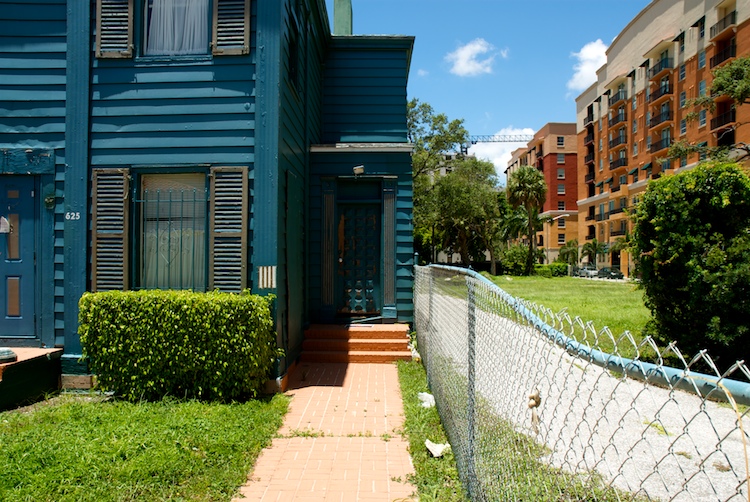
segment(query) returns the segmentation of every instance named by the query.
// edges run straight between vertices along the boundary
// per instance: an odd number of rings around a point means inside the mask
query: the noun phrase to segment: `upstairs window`
[[[561,148],[564,147],[565,140],[564,136],[557,136],[557,146]]]
[[[96,0],[96,56],[100,58],[131,58],[137,53],[147,56],[181,56],[214,54],[247,54],[249,50],[250,22],[250,0]],[[135,33],[140,33],[138,47],[134,46]],[[139,19],[141,23],[134,27],[134,19]]]

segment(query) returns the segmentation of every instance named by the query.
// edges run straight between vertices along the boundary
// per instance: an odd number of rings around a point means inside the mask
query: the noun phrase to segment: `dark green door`
[[[381,228],[380,223],[381,205],[374,203],[341,203],[338,208],[337,247],[337,314],[341,316],[380,316],[382,305],[380,271]]]

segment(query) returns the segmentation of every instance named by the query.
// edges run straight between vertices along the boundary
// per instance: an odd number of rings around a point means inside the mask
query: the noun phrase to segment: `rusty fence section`
[[[511,296],[474,271],[436,265],[415,268],[415,325],[418,347],[465,486],[472,500],[633,500],[750,501],[748,490],[748,453],[750,446],[750,370],[742,360],[720,373],[707,353],[686,359],[675,346],[660,349],[650,338],[639,342],[629,333],[615,334],[563,313],[555,313]]]

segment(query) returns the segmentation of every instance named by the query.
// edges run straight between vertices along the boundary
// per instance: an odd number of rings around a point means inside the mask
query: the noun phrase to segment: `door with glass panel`
[[[0,288],[0,338],[35,338],[35,249],[36,233],[34,176],[0,176],[0,280],[2,284]]]

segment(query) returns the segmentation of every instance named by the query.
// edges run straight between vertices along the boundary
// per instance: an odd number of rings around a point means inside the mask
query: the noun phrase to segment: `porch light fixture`
[[[353,172],[354,175],[357,176],[364,174],[365,170],[365,169],[364,165],[357,165],[352,168]]]

